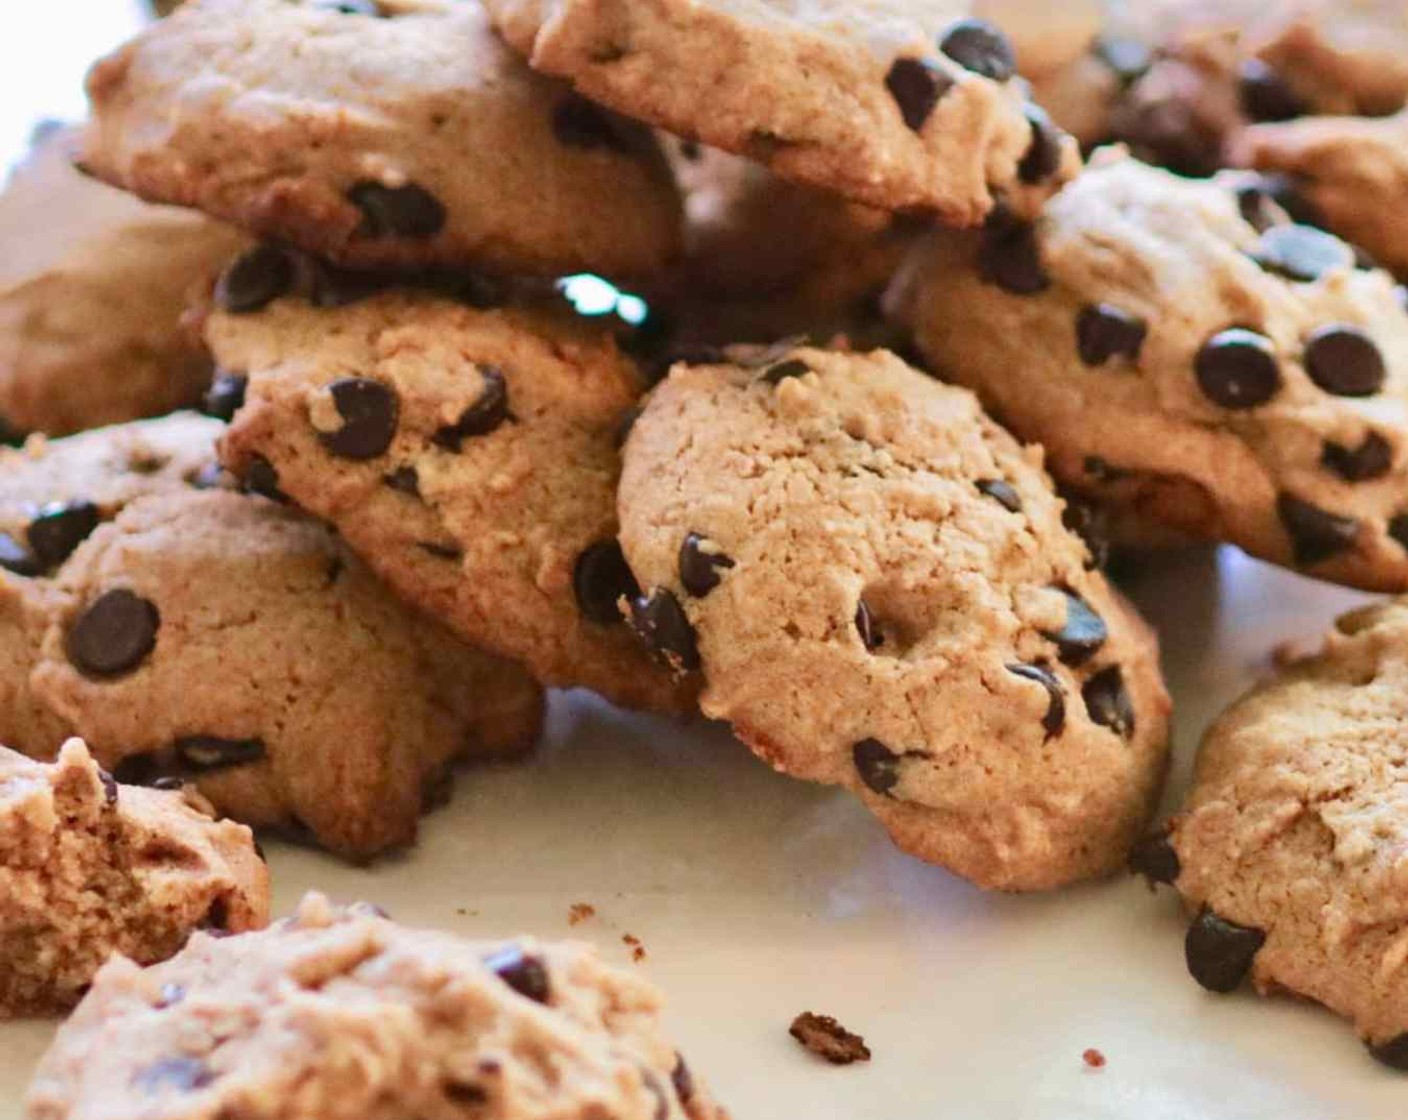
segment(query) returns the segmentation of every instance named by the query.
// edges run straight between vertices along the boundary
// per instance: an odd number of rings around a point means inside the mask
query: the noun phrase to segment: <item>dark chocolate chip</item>
[[[1128,856],[1127,864],[1131,872],[1143,876],[1151,886],[1158,884],[1173,884],[1177,879],[1181,870],[1179,858],[1166,829],[1147,836],[1136,842]]]
[[[1369,1052],[1374,1059],[1387,1066],[1396,1070],[1408,1072],[1408,1032],[1404,1032],[1386,1042],[1378,1044],[1366,1043]]]
[[[546,965],[540,957],[525,952],[520,946],[511,944],[498,950],[485,959],[484,964],[517,993],[536,1002],[546,1004],[550,997],[550,982]]]
[[[1237,186],[1236,193],[1239,212],[1244,220],[1260,233],[1274,227],[1290,223],[1292,218],[1267,189],[1261,183],[1250,183]]]
[[[1080,596],[1065,588],[1059,588],[1066,601],[1067,612],[1065,624],[1058,631],[1044,632],[1044,636],[1057,644],[1059,656],[1063,663],[1074,666],[1082,664],[1102,646],[1108,637],[1108,631],[1102,619]]]
[[[976,480],[975,486],[983,494],[993,499],[1010,512],[1017,513],[1021,512],[1023,508],[1021,497],[1015,488],[1005,480],[993,478]]]
[[[415,542],[416,546],[427,554],[438,559],[457,561],[462,559],[464,554],[463,549],[456,545],[425,540]]]
[[[552,126],[556,139],[565,146],[589,149],[624,151],[629,149],[619,128],[607,112],[582,96],[570,92],[554,106]]]
[[[1249,58],[1242,62],[1238,77],[1239,96],[1243,111],[1252,121],[1263,122],[1282,121],[1305,115],[1309,108],[1304,100],[1266,63],[1256,58]]]
[[[1101,37],[1094,45],[1094,52],[1115,74],[1122,86],[1130,86],[1149,69],[1152,61],[1152,54],[1149,46],[1135,38]]]
[[[159,789],[159,782],[168,780],[160,777],[160,764],[156,755],[148,753],[140,753],[127,756],[119,760],[113,768],[113,775],[120,784],[129,785],[148,786]]]
[[[287,502],[287,496],[280,490],[277,470],[267,458],[261,455],[256,454],[252,456],[243,481],[244,490],[256,494],[277,502]]]
[[[1221,407],[1236,410],[1253,408],[1265,403],[1275,395],[1282,383],[1273,345],[1265,336],[1238,326],[1217,332],[1200,349],[1195,362],[1197,379],[1204,394]]]
[[[440,232],[446,221],[446,209],[430,192],[412,182],[398,187],[389,187],[373,181],[362,181],[348,190],[347,198],[363,213],[363,220],[358,230],[360,236],[375,238],[391,236],[421,239],[431,237]]]
[[[1322,452],[1322,464],[1345,480],[1351,482],[1368,481],[1383,477],[1392,468],[1392,445],[1377,432],[1369,431],[1357,448],[1351,449],[1333,441],[1325,441]]]
[[[30,549],[41,564],[48,568],[63,563],[99,524],[100,518],[98,507],[93,502],[81,500],[65,503],[52,503],[43,507],[29,525],[27,535]]]
[[[624,621],[619,604],[621,597],[631,601],[640,596],[640,587],[625,558],[618,539],[613,538],[592,543],[578,557],[573,569],[573,590],[579,609],[588,620],[603,625],[615,625]]]
[[[675,1065],[671,1075],[674,1087],[681,1104],[688,1105],[695,1095],[695,1085],[691,1071],[682,1054],[677,1052]]]
[[[449,1101],[462,1106],[474,1106],[486,1104],[489,1099],[487,1092],[480,1086],[470,1083],[448,1081],[442,1084],[443,1093]]]
[[[383,482],[390,488],[404,494],[420,498],[418,470],[413,466],[403,465],[383,476]]]
[[[1044,110],[1028,101],[1022,108],[1031,129],[1031,138],[1027,149],[1017,166],[1018,178],[1022,183],[1033,184],[1041,182],[1055,173],[1061,165],[1063,133],[1058,129]]]
[[[98,774],[100,782],[103,787],[105,800],[108,805],[116,804],[119,798],[119,784],[111,774],[100,768]]]
[[[1291,540],[1295,562],[1299,565],[1313,565],[1354,547],[1359,531],[1359,523],[1353,519],[1334,514],[1290,494],[1282,493],[1277,497],[1277,510],[1279,517]]]
[[[734,560],[722,552],[705,548],[709,538],[696,532],[689,532],[684,539],[679,552],[678,563],[681,582],[685,590],[694,597],[701,598],[707,595],[720,583],[722,571],[734,568]]]
[[[677,673],[696,670],[701,666],[695,634],[683,609],[675,595],[666,588],[656,587],[648,596],[635,598],[631,604],[631,623],[634,630],[659,661]]]
[[[341,427],[329,432],[318,432],[320,441],[333,454],[346,459],[363,460],[374,458],[384,453],[395,436],[399,419],[399,399],[394,389],[376,379],[352,377],[335,380],[328,388],[342,423]]]
[[[217,368],[204,398],[203,410],[207,415],[229,422],[245,402],[248,380],[247,375]]]
[[[247,313],[259,310],[291,289],[295,280],[294,262],[285,251],[275,246],[263,244],[246,251],[226,268],[217,282],[214,297],[218,306],[231,313]]]
[[[1372,395],[1380,391],[1386,377],[1385,362],[1379,349],[1362,329],[1348,324],[1335,324],[1319,328],[1308,337],[1304,351],[1305,370],[1317,386],[1332,394],[1355,397]]]
[[[1090,718],[1097,724],[1108,728],[1125,739],[1131,739],[1135,729],[1135,715],[1132,702],[1124,683],[1121,668],[1117,665],[1111,665],[1101,670],[1090,677],[1082,687],[1082,695]]]
[[[899,779],[899,764],[903,756],[892,751],[877,739],[867,738],[853,744],[853,761],[861,780],[872,792],[891,797],[891,792]]]
[[[334,11],[344,14],[385,18],[385,14],[375,0],[313,0],[312,6],[319,9]]]
[[[760,376],[760,380],[774,386],[787,379],[804,375],[810,371],[810,367],[803,361],[799,359],[789,359],[774,364],[766,369]]]
[[[968,70],[998,82],[1005,82],[1016,73],[1017,66],[1015,52],[1008,38],[996,27],[980,19],[968,18],[956,22],[945,31],[938,43],[941,52]]]
[[[884,641],[883,634],[875,624],[872,616],[865,602],[861,599],[858,603],[854,618],[854,623],[863,645],[867,651],[873,651],[881,647]]]
[[[439,428],[432,437],[433,442],[447,450],[459,451],[464,438],[487,435],[497,429],[508,417],[508,392],[506,380],[502,371],[493,366],[486,365],[478,367],[484,384],[478,398],[468,406],[454,424]]]
[[[186,992],[183,986],[174,982],[169,982],[162,985],[158,992],[157,1000],[154,1006],[158,1010],[167,1008],[178,1004],[185,998]]]
[[[1118,355],[1136,362],[1147,333],[1147,325],[1142,319],[1111,304],[1100,303],[1083,307],[1077,316],[1076,325],[1077,351],[1083,363],[1092,366],[1100,366]]]
[[[154,604],[126,589],[115,589],[104,593],[86,607],[69,628],[65,646],[67,658],[84,674],[99,677],[117,676],[136,668],[154,648],[161,617]]]
[[[1258,929],[1242,926],[1220,918],[1206,905],[1189,928],[1185,942],[1185,957],[1189,972],[1198,983],[1209,991],[1224,993],[1233,991],[1241,984],[1252,964],[1255,955],[1265,941],[1265,933]]]
[[[1085,566],[1089,569],[1104,568],[1108,563],[1110,551],[1106,518],[1103,512],[1086,502],[1067,496],[1065,508],[1062,512],[1062,524],[1080,538],[1089,552],[1089,559]]]
[[[1355,265],[1355,255],[1349,245],[1332,235],[1307,225],[1281,224],[1265,229],[1256,245],[1248,252],[1266,270],[1295,281],[1311,282],[1336,269],[1352,269]]]
[[[1047,709],[1042,718],[1042,726],[1048,738],[1060,735],[1065,725],[1065,697],[1064,690],[1059,680],[1048,667],[1038,664],[1012,663],[1006,666],[1007,670],[1018,677],[1035,682],[1046,690],[1048,698]]]
[[[7,533],[0,533],[0,566],[13,573],[24,576],[36,576],[42,574],[44,568],[37,558],[21,543]]]
[[[203,1088],[215,1080],[216,1074],[200,1059],[189,1057],[167,1057],[139,1070],[133,1077],[134,1086],[148,1095],[154,1095],[166,1089],[182,1092],[190,1092]]]
[[[183,764],[192,770],[204,772],[244,765],[258,761],[266,755],[265,743],[260,738],[232,739],[203,735],[178,737],[174,742],[174,752]]]
[[[914,132],[920,132],[939,101],[952,84],[952,79],[932,62],[922,58],[900,57],[893,60],[885,79],[885,85],[895,102],[906,126]]]
[[[1040,292],[1049,286],[1049,280],[1043,271],[1039,249],[1034,231],[1029,224],[990,223],[985,230],[978,263],[981,276],[986,280],[1013,294],[1025,295]]]

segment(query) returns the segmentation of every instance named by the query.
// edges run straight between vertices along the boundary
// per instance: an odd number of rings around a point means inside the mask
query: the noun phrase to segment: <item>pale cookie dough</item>
[[[42,764],[0,747],[0,1016],[62,1013],[76,1003],[104,962],[114,952],[148,965],[176,954],[195,928],[234,933],[261,927],[268,921],[269,877],[248,827],[214,818],[209,805],[191,792],[147,790],[118,784],[96,764],[81,740],[66,741],[54,764]]]
[[[11,435],[38,430],[55,435],[169,412],[198,402],[210,379],[210,361],[198,336],[181,323],[187,301],[208,286],[245,243],[243,235],[211,219],[175,208],[152,206],[83,176],[71,166],[74,130],[59,128],[44,132],[25,161],[13,170],[0,202],[0,384],[0,417]]]
[[[971,17],[971,5],[958,0],[916,5],[904,0],[875,0],[858,8],[828,0],[806,6],[767,0],[629,0],[610,6],[592,0],[486,0],[496,24],[537,70],[569,79],[581,94],[685,137],[758,160],[783,177],[883,208],[933,210],[946,223],[969,226],[979,223],[999,198],[1016,211],[1033,209],[1079,166],[1073,143],[1027,100],[1011,45],[994,27]]]
[[[26,1098],[28,1120],[109,1120],[114,1117],[159,1116],[164,1120],[343,1120],[404,1120],[412,1116],[446,1120],[728,1120],[661,1031],[661,995],[647,980],[603,963],[589,945],[541,942],[527,937],[507,942],[475,942],[444,933],[401,928],[362,903],[341,909],[310,893],[292,918],[260,933],[218,940],[198,935],[175,960],[144,970],[121,958],[108,965],[42,1060]]]
[[[151,200],[194,206],[265,237],[279,238],[340,263],[356,267],[471,264],[552,274],[586,268],[632,273],[655,270],[679,249],[680,202],[664,161],[647,130],[603,112],[559,84],[533,74],[492,32],[478,0],[361,0],[341,4],[302,0],[193,0],[94,66],[87,82],[93,118],[84,135],[82,159],[91,172]]]
[[[645,593],[632,603],[633,624],[661,658],[681,672],[702,671],[704,713],[727,721],[754,752],[784,773],[844,787],[860,796],[901,848],[993,889],[1045,889],[1116,868],[1146,818],[1163,777],[1169,702],[1160,677],[1155,636],[1095,570],[1083,542],[1062,524],[1062,508],[1034,450],[1025,450],[982,414],[972,394],[936,382],[882,350],[866,355],[780,347],[732,351],[733,363],[676,367],[651,396],[627,443],[620,501],[623,547]]]
[[[972,388],[1019,437],[1042,443],[1056,479],[1099,502],[1121,506],[1203,538],[1230,541],[1263,558],[1312,575],[1370,589],[1408,589],[1408,318],[1389,274],[1357,266],[1353,249],[1330,235],[1291,222],[1258,182],[1241,175],[1196,183],[1153,169],[1110,149],[1098,154],[1087,173],[1056,197],[1035,227],[995,226],[982,236],[938,235],[916,253],[888,296],[892,313],[914,330],[916,346],[938,372]]]

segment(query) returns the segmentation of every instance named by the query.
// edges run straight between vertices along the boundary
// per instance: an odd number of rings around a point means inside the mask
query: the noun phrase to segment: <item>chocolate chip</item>
[[[151,602],[126,589],[115,589],[104,593],[86,607],[69,628],[65,646],[67,657],[80,671],[90,676],[105,677],[117,676],[136,668],[154,648],[160,623],[159,611]]]
[[[456,545],[425,540],[415,542],[416,546],[424,552],[438,559],[457,561],[462,559],[464,554],[463,549]]]
[[[1054,174],[1061,165],[1063,133],[1056,127],[1045,111],[1028,101],[1022,108],[1031,129],[1031,138],[1027,149],[1017,166],[1018,176],[1021,182],[1029,184],[1039,183]]]
[[[204,398],[203,410],[208,415],[228,423],[245,402],[248,380],[247,375],[217,368]]]
[[[1049,668],[1039,664],[1011,663],[1006,666],[1007,670],[1018,677],[1035,682],[1046,690],[1048,697],[1047,709],[1042,718],[1042,726],[1049,738],[1061,734],[1065,721],[1065,699],[1064,690],[1059,680]]]
[[[517,993],[538,1003],[546,1004],[550,997],[550,982],[546,965],[540,957],[527,953],[519,946],[510,944],[496,951],[484,960],[485,965]]]
[[[789,1028],[789,1034],[810,1052],[834,1065],[848,1065],[858,1061],[870,1061],[871,1052],[862,1036],[846,1029],[833,1017],[805,1011],[795,1017]]]
[[[682,1104],[687,1106],[694,1096],[696,1091],[692,1073],[682,1054],[677,1052],[675,1065],[671,1075],[676,1094]]]
[[[1351,482],[1368,481],[1383,477],[1392,468],[1392,445],[1377,432],[1369,431],[1357,448],[1351,449],[1332,441],[1325,441],[1322,452],[1322,464],[1345,480]]]
[[[1131,85],[1149,69],[1152,61],[1152,52],[1146,44],[1135,38],[1103,37],[1096,41],[1093,48],[1095,55],[1113,71],[1123,87]]]
[[[266,753],[265,743],[260,738],[230,739],[204,735],[182,736],[174,741],[175,754],[186,766],[195,771],[210,771],[245,765],[262,759]]]
[[[313,0],[312,6],[318,9],[334,11],[344,14],[385,18],[385,14],[375,0]]]
[[[1106,516],[1093,505],[1065,495],[1066,505],[1062,513],[1062,525],[1080,538],[1088,550],[1089,558],[1085,566],[1087,570],[1103,568],[1108,564],[1110,550]]]
[[[120,759],[113,768],[113,775],[120,784],[161,788],[160,783],[169,780],[160,777],[160,764],[156,755],[148,753],[138,753]]]
[[[285,251],[272,245],[262,244],[246,251],[226,268],[217,282],[213,296],[218,306],[231,313],[241,314],[257,311],[289,291],[294,284],[295,272],[293,261]]]
[[[404,494],[420,498],[418,470],[413,466],[403,465],[383,476],[383,482],[390,488]]]
[[[1387,534],[1406,550],[1408,550],[1408,513],[1399,513],[1390,519],[1387,525]]]
[[[399,418],[399,399],[394,389],[376,379],[352,377],[331,382],[328,389],[343,425],[332,431],[318,433],[320,441],[333,454],[346,459],[363,460],[374,458],[384,453],[395,436]]]
[[[998,82],[1005,82],[1015,74],[1017,68],[1015,52],[1009,40],[998,28],[982,20],[970,18],[957,21],[945,31],[938,43],[941,52],[968,70]]]
[[[1396,1070],[1408,1072],[1408,1032],[1404,1032],[1386,1042],[1378,1044],[1366,1043],[1369,1052],[1374,1059],[1387,1066]]]
[[[1074,666],[1080,665],[1096,652],[1107,640],[1108,632],[1103,620],[1080,596],[1065,588],[1059,588],[1066,601],[1067,613],[1065,622],[1059,631],[1043,632],[1043,636],[1056,643],[1061,661],[1066,664]]]
[[[1303,99],[1266,63],[1256,58],[1249,58],[1242,62],[1238,77],[1239,96],[1243,111],[1252,121],[1263,122],[1282,121],[1304,115],[1309,108]]]
[[[8,534],[0,532],[0,566],[15,574],[32,577],[42,574],[44,567],[39,561],[24,545]]]
[[[319,308],[340,308],[362,301],[385,289],[393,281],[383,272],[345,269],[325,261],[309,261],[310,284],[309,301]]]
[[[810,371],[810,367],[803,361],[799,359],[789,359],[777,363],[767,368],[760,376],[760,380],[774,386],[787,379],[804,375]]]
[[[980,479],[975,482],[975,486],[978,491],[996,501],[1011,513],[1020,513],[1023,508],[1021,497],[1015,488],[1005,480],[993,478],[991,479]]]
[[[1319,328],[1309,336],[1305,344],[1304,357],[1306,371],[1317,386],[1332,394],[1355,397],[1373,395],[1381,389],[1386,377],[1385,363],[1380,350],[1361,328],[1345,324],[1336,324]]]
[[[870,611],[865,602],[861,599],[858,603],[854,618],[854,623],[859,636],[866,650],[873,651],[881,647],[884,641],[883,633],[875,624]]]
[[[1118,355],[1133,361],[1137,360],[1147,333],[1147,325],[1142,319],[1111,304],[1099,303],[1083,307],[1077,316],[1076,327],[1077,349],[1082,362],[1091,366],[1100,366]]]
[[[245,490],[277,502],[287,502],[287,496],[280,490],[277,470],[269,460],[262,455],[254,454],[244,476],[243,485]]]
[[[1143,876],[1151,886],[1158,884],[1173,884],[1177,879],[1181,870],[1179,858],[1166,829],[1147,836],[1135,843],[1129,853],[1127,864],[1131,872]]]
[[[1236,195],[1239,213],[1244,220],[1260,233],[1276,226],[1287,224],[1292,220],[1289,214],[1261,184],[1243,184],[1236,188]]]
[[[899,779],[899,764],[903,756],[892,751],[877,739],[867,738],[853,744],[853,759],[856,769],[864,784],[875,793],[887,796],[893,796],[891,792]]]
[[[1295,562],[1299,565],[1314,565],[1354,546],[1359,532],[1359,523],[1353,519],[1334,514],[1290,494],[1282,493],[1277,497],[1277,513],[1290,538]]]
[[[578,557],[573,569],[573,588],[579,610],[590,621],[604,625],[614,625],[624,622],[618,602],[624,596],[628,601],[640,597],[640,587],[625,558],[618,539],[613,538],[592,543]]]
[[[497,429],[508,417],[508,392],[504,373],[493,365],[478,366],[483,382],[483,387],[478,398],[466,408],[454,424],[440,427],[432,437],[433,442],[445,449],[458,452],[465,438],[486,435]]]
[[[448,1081],[442,1084],[442,1090],[447,1100],[462,1106],[474,1106],[486,1104],[489,1099],[487,1092],[480,1086],[469,1083]]]
[[[678,673],[696,670],[701,666],[695,634],[684,611],[675,595],[667,589],[657,587],[646,597],[636,597],[631,604],[631,624],[636,633],[661,663]]]
[[[1256,407],[1271,399],[1280,388],[1280,373],[1272,343],[1266,336],[1235,326],[1216,333],[1200,349],[1195,364],[1197,378],[1202,391],[1210,400],[1224,408],[1238,410]]]
[[[105,770],[99,768],[98,773],[99,780],[104,790],[105,802],[109,805],[116,804],[119,798],[119,785],[115,778]]]
[[[885,85],[895,102],[906,127],[915,132],[920,132],[941,98],[953,83],[951,78],[932,62],[925,59],[910,57],[900,57],[893,60],[885,79]]]
[[[391,236],[413,238],[429,238],[440,232],[446,221],[445,207],[427,190],[413,183],[397,187],[389,187],[375,181],[362,181],[348,190],[347,197],[363,214],[363,220],[357,232],[360,236],[372,238]]]
[[[990,223],[985,229],[978,263],[981,276],[986,280],[1013,294],[1025,295],[1040,292],[1050,285],[1042,267],[1039,249],[1033,228],[1029,224]]]
[[[194,1091],[209,1085],[217,1075],[200,1059],[188,1057],[168,1057],[160,1060],[138,1071],[133,1078],[134,1086],[149,1095],[154,1095],[165,1089],[186,1092]]]
[[[1114,664],[1101,670],[1089,678],[1082,687],[1082,695],[1090,718],[1097,724],[1108,728],[1125,739],[1131,739],[1135,729],[1135,715],[1131,699],[1126,689],[1120,667]]]
[[[735,567],[735,561],[720,551],[707,548],[708,538],[696,532],[690,532],[685,537],[679,552],[678,563],[681,582],[685,590],[694,597],[701,598],[707,595],[720,583],[722,571]]]
[[[93,502],[81,500],[67,503],[55,502],[43,507],[29,525],[27,535],[30,549],[41,564],[47,568],[55,566],[68,558],[77,547],[98,526],[100,519],[98,507]]]
[[[1248,253],[1265,270],[1295,281],[1311,282],[1336,269],[1350,270],[1355,266],[1355,255],[1349,245],[1334,236],[1307,225],[1286,224],[1272,226],[1263,231],[1257,244]]]
[[[601,149],[619,151],[628,150],[628,146],[614,121],[604,110],[580,95],[569,93],[553,107],[552,126],[556,139],[565,146],[587,149]]]
[[[1221,993],[1231,992],[1239,986],[1251,967],[1254,957],[1265,941],[1264,931],[1239,925],[1218,917],[1209,907],[1204,906],[1190,927],[1185,942],[1185,957],[1189,972],[1200,985],[1211,991]]]

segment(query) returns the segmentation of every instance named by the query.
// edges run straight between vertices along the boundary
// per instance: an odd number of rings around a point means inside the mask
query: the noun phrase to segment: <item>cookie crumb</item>
[[[1093,1048],[1087,1048],[1082,1055],[1082,1059],[1086,1067],[1090,1069],[1102,1069],[1106,1064],[1106,1059],[1103,1053],[1099,1049]]]
[[[788,1031],[803,1047],[832,1064],[846,1065],[859,1061],[870,1061],[871,1053],[862,1036],[848,1031],[831,1016],[820,1015],[807,1011],[796,1015]]]
[[[622,936],[622,941],[631,949],[631,957],[634,962],[639,963],[646,958],[647,954],[646,950],[639,938],[632,934],[627,933]]]
[[[575,926],[596,916],[596,909],[590,903],[579,902],[571,905],[568,912],[568,922],[570,926]]]

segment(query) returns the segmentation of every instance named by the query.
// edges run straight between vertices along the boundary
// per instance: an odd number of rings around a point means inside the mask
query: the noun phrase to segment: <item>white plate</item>
[[[411,855],[363,871],[293,848],[270,848],[278,910],[286,911],[306,888],[379,901],[402,921],[490,937],[521,932],[592,939],[626,966],[643,968],[669,995],[671,1030],[691,1062],[740,1120],[1387,1120],[1404,1116],[1408,1082],[1371,1062],[1347,1025],[1320,1009],[1283,999],[1208,996],[1187,977],[1182,960],[1183,919],[1173,896],[1125,878],[1042,896],[992,896],[894,851],[877,825],[850,796],[777,777],[716,726],[686,727],[623,714],[575,693],[555,697],[546,742],[533,764],[464,772],[451,805],[426,821],[421,844]],[[1126,585],[1163,635],[1178,729],[1171,799],[1182,788],[1199,734],[1214,712],[1269,668],[1268,652],[1279,640],[1317,638],[1335,614],[1362,598],[1265,567],[1224,548],[1158,557]],[[802,1051],[786,1034],[792,1016],[805,1008],[831,1014],[865,1036],[875,1055],[869,1065],[829,1068]],[[23,1085],[52,1028],[44,1024],[0,1025],[0,1120],[17,1120]],[[571,928],[567,911],[577,901],[593,904],[598,917]],[[621,939],[627,932],[641,939],[648,957],[636,966]],[[1086,1047],[1099,1048],[1109,1064],[1089,1071],[1081,1060]]]

